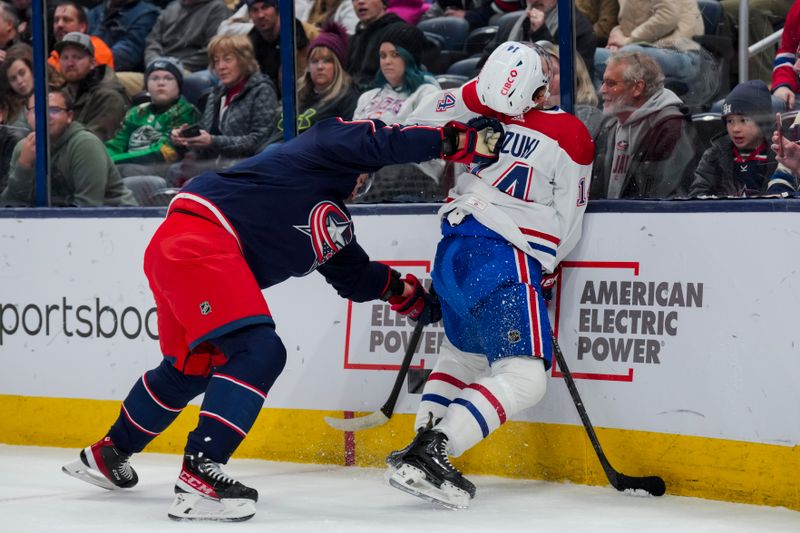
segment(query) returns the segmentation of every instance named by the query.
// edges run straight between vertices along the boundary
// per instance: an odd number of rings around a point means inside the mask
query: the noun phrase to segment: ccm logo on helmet
[[[510,70],[510,72],[508,77],[501,90],[501,95],[505,96],[509,93],[515,82],[518,75],[517,69]]]

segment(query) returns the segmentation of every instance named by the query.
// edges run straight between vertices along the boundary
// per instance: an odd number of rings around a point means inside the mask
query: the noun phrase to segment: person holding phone
[[[276,127],[279,109],[275,89],[270,79],[260,72],[251,41],[244,35],[216,35],[208,44],[209,69],[218,77],[220,83],[213,90],[208,99],[202,117],[196,125],[188,122],[172,130],[170,137],[174,145],[192,151],[191,164],[183,164],[171,169],[168,178],[175,185],[180,185],[188,179],[206,169],[229,165],[243,158],[254,155],[273,133]]]
[[[689,196],[754,196],[784,192],[784,184],[779,180],[770,179],[777,166],[774,153],[769,150],[769,139],[773,126],[772,99],[767,85],[762,80],[751,80],[738,84],[729,94],[722,105],[722,115],[727,131],[712,139],[711,145],[704,153],[697,167],[689,192]]]
[[[771,137],[771,150],[777,154],[776,157],[778,164],[777,168],[773,174],[770,180],[783,184],[787,192],[792,192],[797,190],[800,185],[800,143],[800,114],[798,114],[789,128],[787,137],[783,133],[783,129],[776,124],[776,128]]]
[[[775,132],[772,138],[772,150],[778,152],[782,146],[783,155],[779,154],[775,159],[780,163],[774,175],[775,178],[781,172],[785,173],[785,178],[788,183],[796,187],[797,182],[797,178],[800,174],[800,144],[780,136]]]

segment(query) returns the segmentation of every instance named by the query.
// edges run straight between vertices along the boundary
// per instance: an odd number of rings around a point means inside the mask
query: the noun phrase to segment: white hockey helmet
[[[538,89],[549,86],[549,78],[543,67],[541,57],[535,48],[521,42],[509,41],[498,46],[488,58],[478,77],[477,92],[480,102],[497,112],[512,116],[523,114],[534,106],[533,98]]]

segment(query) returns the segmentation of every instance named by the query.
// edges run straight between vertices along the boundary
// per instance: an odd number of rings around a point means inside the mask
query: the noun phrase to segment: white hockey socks
[[[543,361],[535,357],[505,357],[494,363],[491,368],[493,375],[478,380],[464,388],[459,396],[453,400],[436,429],[445,433],[448,437],[448,452],[456,458],[485,438],[511,417],[517,413],[538,403],[544,395],[546,388],[546,374]]]
[[[489,366],[486,356],[459,351],[445,338],[441,345],[437,361],[425,385],[415,422],[415,430],[426,426],[432,414],[434,423],[444,416],[451,402],[462,393],[462,389],[478,377],[488,372]]]

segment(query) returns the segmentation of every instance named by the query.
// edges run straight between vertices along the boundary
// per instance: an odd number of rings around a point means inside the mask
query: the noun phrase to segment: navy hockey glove
[[[442,129],[443,140],[442,147],[442,155],[444,159],[460,163],[485,165],[495,162],[498,157],[499,148],[502,146],[503,126],[498,120],[484,117],[476,117],[466,124],[456,121],[449,122]]]
[[[478,143],[476,150],[481,154],[487,154],[487,157],[492,157],[496,160],[498,154],[502,147],[505,134],[503,124],[497,119],[489,117],[480,116],[469,120],[467,125],[476,129],[479,134]]]
[[[411,274],[406,274],[404,282],[413,287],[411,292],[406,298],[401,294],[396,295],[389,298],[390,308],[398,313],[406,316],[413,321],[418,321],[425,325],[440,321],[442,316],[441,307],[437,297],[433,292],[429,293],[426,291],[417,278]]]

